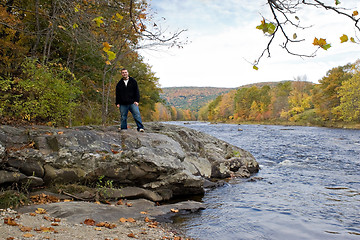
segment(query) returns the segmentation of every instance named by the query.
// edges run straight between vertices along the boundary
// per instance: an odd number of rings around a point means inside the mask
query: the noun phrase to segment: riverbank
[[[158,222],[149,214],[151,210],[144,208],[144,203],[132,202],[133,207],[119,207],[115,205],[109,205],[81,202],[60,202],[44,205],[33,205],[21,208],[19,210],[5,209],[0,209],[0,239],[55,239],[59,240],[78,239],[90,239],[94,240],[115,239],[127,240],[132,239],[140,239],[147,240],[164,239],[183,240],[188,239],[181,234],[174,230],[170,223]]]
[[[228,120],[230,121],[225,121],[209,122],[212,124],[223,123],[227,124],[250,125],[272,125],[293,126],[298,126],[319,127],[335,128],[352,129],[360,129],[360,123],[350,122],[352,123],[344,122],[336,122],[326,123],[326,122],[319,124],[314,124],[307,122],[299,122],[281,121],[277,120],[269,121],[236,121]]]

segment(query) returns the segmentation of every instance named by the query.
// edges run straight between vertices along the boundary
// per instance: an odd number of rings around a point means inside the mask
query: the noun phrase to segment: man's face
[[[122,70],[121,72],[122,76],[124,79],[128,79],[129,75],[127,70]]]

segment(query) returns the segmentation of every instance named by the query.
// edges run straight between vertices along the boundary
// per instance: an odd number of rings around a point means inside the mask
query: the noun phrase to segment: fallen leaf
[[[118,154],[120,152],[112,149],[111,150],[113,154]]]
[[[69,199],[65,199],[65,200],[62,201],[64,202],[71,202],[73,201]]]
[[[102,228],[100,227],[95,227],[94,229],[97,231],[102,231]]]
[[[119,221],[123,223],[128,221],[126,220],[128,219],[126,219],[122,217],[122,218],[119,219]]]
[[[85,219],[84,224],[88,225],[93,226],[95,225],[95,221],[92,219]]]
[[[64,133],[65,132],[59,131],[58,134],[60,135]]]
[[[59,218],[54,218],[53,221],[56,222],[61,222],[61,219]]]
[[[55,229],[51,227],[42,227],[40,228],[42,233],[43,231],[44,233],[49,232],[55,232]]]
[[[28,227],[22,226],[20,229],[20,231],[25,232],[29,232],[33,229],[30,227]]]
[[[143,212],[139,212],[142,214],[149,214],[145,211],[141,211]]]
[[[6,224],[11,226],[15,226],[19,225],[15,222],[14,218],[8,217],[6,218],[4,218],[4,224]]]
[[[51,226],[59,226],[59,224],[57,223],[51,223]]]
[[[32,216],[36,216],[36,213],[31,213],[28,215]]]
[[[150,228],[157,228],[157,225],[151,224],[147,226]]]
[[[37,211],[36,209],[35,213],[40,214],[45,214],[46,212],[46,210],[42,208],[37,208]]]
[[[135,235],[132,233],[131,233],[127,235],[128,237],[135,238]]]
[[[43,217],[43,218],[48,221],[52,221],[52,219],[50,217],[46,216]]]
[[[131,203],[127,203],[125,204],[129,207],[132,207],[133,204]]]
[[[27,233],[23,235],[23,237],[28,238],[30,238],[34,236],[33,234]]]
[[[151,220],[147,217],[145,217],[145,222],[152,222],[152,220]]]
[[[171,212],[176,213],[180,212],[179,211],[178,209],[171,209]]]
[[[99,205],[102,204],[98,201],[94,202]]]
[[[137,222],[136,221],[136,220],[132,218],[128,218],[127,221],[131,223]]]
[[[123,205],[123,203],[121,199],[115,204],[118,205]]]

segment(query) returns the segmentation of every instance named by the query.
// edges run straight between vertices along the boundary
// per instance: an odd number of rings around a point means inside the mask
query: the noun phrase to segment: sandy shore
[[[0,225],[0,239],[48,239],[65,240],[72,239],[113,240],[117,239],[121,240],[136,239],[150,240],[165,239],[182,240],[187,239],[170,229],[170,226],[162,224],[148,218],[145,213],[143,217],[135,219],[130,217],[126,218],[122,217],[118,221],[106,222],[96,221],[88,218],[81,221],[74,222],[64,218],[58,218],[46,212],[45,208],[37,208],[32,212],[22,213],[9,209],[0,209],[1,222]]]

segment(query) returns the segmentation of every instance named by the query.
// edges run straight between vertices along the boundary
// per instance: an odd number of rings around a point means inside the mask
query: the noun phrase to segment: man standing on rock
[[[139,109],[139,105],[140,95],[138,86],[137,81],[133,78],[129,76],[128,70],[124,68],[121,70],[122,78],[118,83],[116,87],[116,106],[120,109],[121,121],[121,130],[127,129],[127,120],[128,112],[130,111],[135,121],[137,126],[137,130],[144,133],[144,126],[143,126]]]

